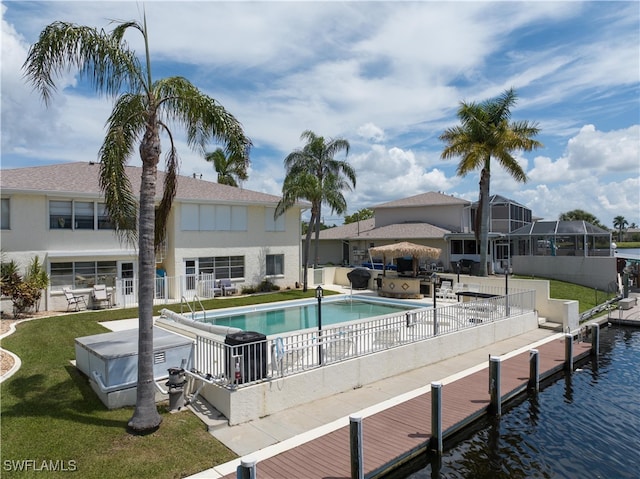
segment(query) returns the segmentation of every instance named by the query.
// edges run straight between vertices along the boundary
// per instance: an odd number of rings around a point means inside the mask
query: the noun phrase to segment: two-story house
[[[62,291],[65,287],[88,297],[94,284],[106,284],[118,304],[127,305],[137,302],[137,246],[121,242],[115,234],[106,212],[98,180],[99,164],[79,162],[53,165],[2,170],[0,181],[2,210],[1,233],[3,261],[16,260],[23,268],[36,254],[44,264],[51,280],[44,307],[51,309],[63,309],[66,304]],[[239,291],[242,286],[255,286],[266,280],[281,287],[293,287],[300,279],[300,217],[304,204],[297,205],[275,221],[273,215],[280,197],[180,175],[174,203],[167,227],[166,243],[156,258],[158,275],[156,294],[158,298],[176,300],[206,293],[198,290],[201,278],[231,279]],[[134,192],[139,192],[141,168],[130,166],[125,169]],[[161,197],[163,172],[159,172],[157,198]]]
[[[368,248],[402,241],[406,241],[442,249],[441,257],[436,261],[439,268],[455,271],[454,265],[463,260],[469,263],[478,262],[480,257],[478,243],[475,238],[474,227],[477,204],[440,192],[429,192],[373,206],[374,218],[332,228],[321,231],[318,264],[347,264],[358,265],[378,258],[369,258]],[[501,269],[503,261],[507,261],[510,256],[509,233],[532,222],[531,210],[513,201],[498,195],[490,197],[490,227],[488,260],[491,266],[488,270]]]

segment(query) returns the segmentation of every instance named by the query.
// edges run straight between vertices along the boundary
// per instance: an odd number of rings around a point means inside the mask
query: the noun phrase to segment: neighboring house
[[[438,192],[430,192],[373,206],[374,218],[320,231],[319,264],[347,264],[356,265],[378,259],[369,257],[368,248],[403,241],[407,241],[442,249],[442,254],[436,262],[445,268],[449,263],[449,253],[445,236],[450,233],[468,231],[470,227],[470,210],[471,202]]]
[[[137,303],[137,247],[122,242],[117,238],[107,216],[98,182],[99,164],[79,162],[44,166],[2,170],[0,181],[2,205],[2,245],[3,261],[14,259],[23,267],[37,254],[43,262],[51,280],[45,307],[59,310],[67,305],[61,290],[68,288],[88,297],[94,284],[106,284],[120,305]],[[272,217],[280,197],[180,175],[173,208],[169,218],[165,243],[160,254],[156,257],[158,276],[164,278],[157,282],[156,298],[177,300],[210,295],[212,288],[203,290],[202,285],[213,285],[212,280],[230,278],[239,291],[243,285],[256,286],[266,279],[281,287],[293,287],[300,279],[300,228],[302,204],[295,206],[277,220]],[[127,167],[126,171],[135,193],[139,191],[141,167]],[[161,198],[164,172],[159,172],[157,198]]]
[[[369,258],[368,248],[402,241],[406,241],[442,249],[442,253],[436,264],[446,270],[455,271],[459,261],[465,260],[467,265],[479,261],[480,256],[473,228],[477,204],[439,192],[429,192],[377,205],[371,208],[374,212],[374,218],[320,231],[319,263],[359,265],[380,258]],[[508,263],[510,256],[508,234],[532,222],[531,210],[514,201],[495,194],[490,199],[491,224],[489,261],[491,266],[488,271],[501,271]]]

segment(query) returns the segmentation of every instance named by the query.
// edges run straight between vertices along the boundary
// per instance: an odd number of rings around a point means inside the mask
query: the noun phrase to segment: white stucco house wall
[[[90,161],[33,167],[1,170],[0,187],[2,210],[1,246],[3,261],[16,260],[22,269],[36,254],[44,264],[52,281],[40,309],[64,309],[67,304],[61,289],[68,288],[89,298],[94,284],[106,284],[119,304],[130,304],[135,301],[137,273],[137,246],[121,242],[112,229],[105,211],[98,180],[99,165]],[[255,286],[266,279],[282,288],[293,287],[300,279],[300,217],[304,204],[296,205],[275,221],[272,216],[280,197],[180,175],[176,196],[167,226],[166,244],[156,259],[158,274],[172,279],[161,293],[165,297],[179,300],[182,296],[194,295],[198,276],[230,278],[239,291],[245,286]],[[141,168],[129,166],[126,171],[135,194],[139,191]],[[163,172],[159,172],[157,198],[161,199]]]

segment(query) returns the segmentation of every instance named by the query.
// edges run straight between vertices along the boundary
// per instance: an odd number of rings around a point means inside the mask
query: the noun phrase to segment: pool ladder
[[[191,313],[191,319],[195,319],[196,312],[194,311],[196,306],[196,300],[203,314],[203,319],[206,319],[206,312],[198,296],[194,294],[193,299],[193,307],[189,303],[187,299],[183,296],[181,297],[180,312],[183,315],[183,307],[186,306]]]

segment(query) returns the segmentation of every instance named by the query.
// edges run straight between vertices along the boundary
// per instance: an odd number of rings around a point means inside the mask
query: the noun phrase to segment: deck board
[[[366,475],[379,470],[410,451],[425,445],[430,438],[431,406],[431,393],[428,392],[363,419],[363,461]],[[349,425],[257,463],[257,474],[260,479],[305,478],[350,478],[350,460]],[[485,414],[490,402],[488,378],[488,367],[442,386],[442,425],[445,436],[468,423],[470,418]],[[529,351],[501,361],[501,395],[507,398],[510,393],[526,388],[529,378]],[[539,345],[539,372],[542,378],[564,368],[565,338]],[[592,345],[588,343],[573,342],[574,360],[588,354]],[[226,477],[231,479],[236,477],[235,473]]]

